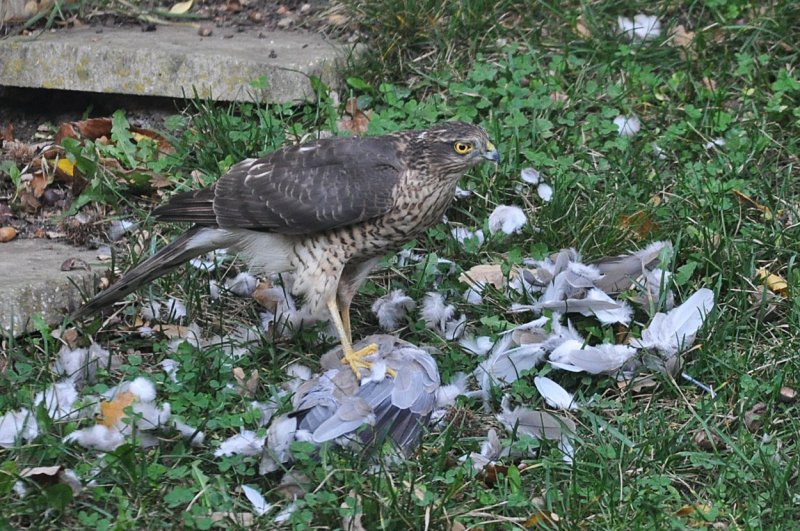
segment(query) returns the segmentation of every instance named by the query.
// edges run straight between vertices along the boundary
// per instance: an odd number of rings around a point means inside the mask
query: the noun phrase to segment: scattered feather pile
[[[488,222],[489,230],[493,235],[501,231],[505,234],[513,234],[520,231],[527,223],[527,218],[523,210],[516,206],[500,205],[490,214]]]
[[[641,130],[641,123],[638,117],[634,115],[624,116],[621,115],[616,117],[613,121],[618,130],[619,135],[625,137],[629,137],[633,136]]]
[[[452,304],[446,304],[444,297],[441,293],[435,292],[430,292],[425,295],[420,315],[421,319],[425,322],[427,327],[433,330],[447,340],[457,340],[464,332],[466,321],[466,315],[462,314],[455,318],[456,310]]]
[[[508,397],[504,397],[500,412],[496,417],[509,433],[515,433],[521,436],[526,436],[536,439],[558,441],[559,447],[566,462],[571,463],[574,457],[574,448],[571,442],[577,431],[577,426],[571,419],[545,411],[532,410],[521,406],[511,409],[508,403]]]
[[[293,366],[294,379],[288,386],[294,388],[291,413],[272,418],[274,409],[270,411],[266,436],[259,437],[253,432],[243,432],[223,442],[214,455],[254,455],[262,452],[261,473],[273,472],[291,461],[290,445],[297,440],[318,445],[329,441],[339,445],[355,445],[360,448],[376,448],[389,439],[404,454],[416,449],[422,432],[437,408],[449,406],[466,388],[466,375],[461,376],[448,386],[441,386],[436,363],[427,352],[392,336],[374,335],[353,346],[357,349],[372,343],[378,344],[378,352],[367,359],[373,363],[372,369],[362,369],[362,379],[358,381],[348,366],[341,363],[341,348],[336,349],[324,355],[321,361],[323,372],[315,375]]]
[[[376,300],[372,307],[372,312],[377,316],[380,327],[387,332],[392,332],[398,330],[405,322],[407,314],[416,307],[416,303],[412,298],[407,296],[403,291],[398,289]]]
[[[623,16],[618,17],[618,27],[620,34],[633,41],[644,41],[656,39],[661,34],[661,24],[657,17],[641,14],[637,14],[631,19]]]
[[[551,186],[542,180],[540,172],[534,168],[528,167],[521,170],[520,178],[523,182],[536,187],[537,195],[545,202],[549,202],[552,200],[553,190]]]
[[[171,419],[171,408],[169,403],[156,404],[156,389],[151,381],[143,377],[139,377],[129,382],[124,382],[105,392],[96,404],[96,411],[100,413],[98,423],[90,427],[77,430],[64,437],[64,442],[74,442],[84,447],[105,452],[114,450],[129,440],[135,432],[141,446],[146,447],[158,445],[158,429],[176,430],[194,445],[202,445],[204,434],[181,422]],[[133,415],[128,417],[128,407]]]
[[[14,446],[20,442],[29,442],[35,439],[39,433],[39,428],[35,417],[30,410],[23,408],[17,411],[10,411],[4,414],[0,419],[0,447],[9,448]]]
[[[460,245],[464,246],[466,242],[471,241],[475,242],[476,249],[483,245],[485,238],[483,231],[480,229],[473,231],[465,227],[460,226],[451,229],[451,235]]]
[[[668,287],[668,275],[660,268],[671,259],[672,245],[668,242],[657,242],[629,255],[604,258],[590,264],[584,264],[575,250],[564,250],[544,260],[526,260],[526,267],[512,270],[509,283],[482,265],[472,269],[461,278],[474,289],[481,289],[487,282],[510,292],[514,291],[527,298],[528,304],[513,304],[510,311],[540,314],[546,310],[552,312],[508,331],[495,341],[488,337],[474,337],[468,331],[459,344],[472,355],[487,356],[473,372],[480,388],[476,395],[481,396],[487,409],[491,388],[510,385],[528,371],[545,362],[557,369],[573,372],[632,376],[642,365],[675,373],[675,361],[679,353],[688,349],[713,306],[713,292],[702,288],[682,305],[665,313],[655,313],[639,339],[632,339],[626,344],[603,343],[591,345],[575,330],[566,316],[571,313],[594,318],[602,325],[620,324],[629,326],[635,313],[628,301],[611,297],[620,293],[634,294],[629,300],[642,307],[646,313],[653,314],[653,308],[671,308],[674,298]],[[550,405],[565,408],[567,395],[560,394],[551,380],[537,380],[537,386]],[[429,326],[435,323],[434,318],[449,312],[448,319],[455,310],[442,310],[440,303],[430,307],[439,309],[441,313],[431,312]]]

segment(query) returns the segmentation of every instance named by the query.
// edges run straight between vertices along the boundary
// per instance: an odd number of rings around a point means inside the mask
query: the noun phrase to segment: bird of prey
[[[445,122],[424,130],[410,130],[382,136],[321,139],[307,144],[285,147],[258,159],[247,159],[233,166],[216,183],[204,189],[176,194],[164,205],[154,209],[154,216],[160,221],[193,223],[191,228],[131,270],[116,283],[77,310],[71,318],[79,319],[103,308],[195,257],[222,247],[237,252],[247,260],[253,270],[266,274],[294,272],[293,294],[302,295],[312,314],[319,314],[327,307],[344,351],[344,360],[358,376],[359,369],[371,366],[362,358],[376,352],[376,345],[353,351],[349,311],[352,298],[383,255],[395,250],[440,220],[453,198],[458,180],[470,169],[484,160],[498,162],[499,153],[481,127],[461,122]]]

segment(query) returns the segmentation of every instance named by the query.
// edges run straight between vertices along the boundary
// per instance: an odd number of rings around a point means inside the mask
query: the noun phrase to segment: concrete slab
[[[97,275],[107,267],[97,263],[96,252],[84,250],[60,242],[38,239],[20,239],[0,244],[0,336],[19,336],[35,330],[30,316],[39,315],[51,326],[60,325],[65,314],[77,308],[81,301],[80,289],[94,294],[93,284]],[[62,264],[72,257],[87,263],[91,269],[78,269],[70,271],[62,271]]]
[[[192,95],[194,89],[201,97],[227,101],[252,101],[254,93],[267,101],[283,103],[314,99],[314,95],[308,76],[315,75],[331,86],[336,82],[335,67],[344,52],[316,34],[280,31],[257,33],[220,30],[208,37],[201,37],[194,28],[183,26],[159,26],[156,32],[143,32],[138,28],[103,28],[102,32],[90,27],[60,30],[27,37],[22,36],[0,40],[0,85],[179,98]],[[269,84],[265,89],[253,90],[251,82],[265,75]]]

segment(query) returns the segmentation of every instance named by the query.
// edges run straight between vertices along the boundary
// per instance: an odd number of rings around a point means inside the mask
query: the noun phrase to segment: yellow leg
[[[377,352],[379,347],[375,344],[369,345],[355,352],[353,350],[349,332],[349,312],[346,314],[348,318],[347,326],[344,325],[342,317],[340,314],[335,297],[328,302],[328,307],[331,317],[340,339],[344,353],[343,364],[349,364],[352,371],[360,380],[360,368],[371,368],[372,363],[364,360],[363,358]]]
[[[350,308],[348,304],[341,308],[341,318],[343,325],[344,330],[352,345],[352,336],[350,316]]]

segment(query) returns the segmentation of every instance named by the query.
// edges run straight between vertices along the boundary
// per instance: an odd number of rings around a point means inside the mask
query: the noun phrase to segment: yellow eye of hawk
[[[456,142],[454,145],[454,149],[457,154],[464,155],[472,151],[473,147],[471,144],[460,142]]]

